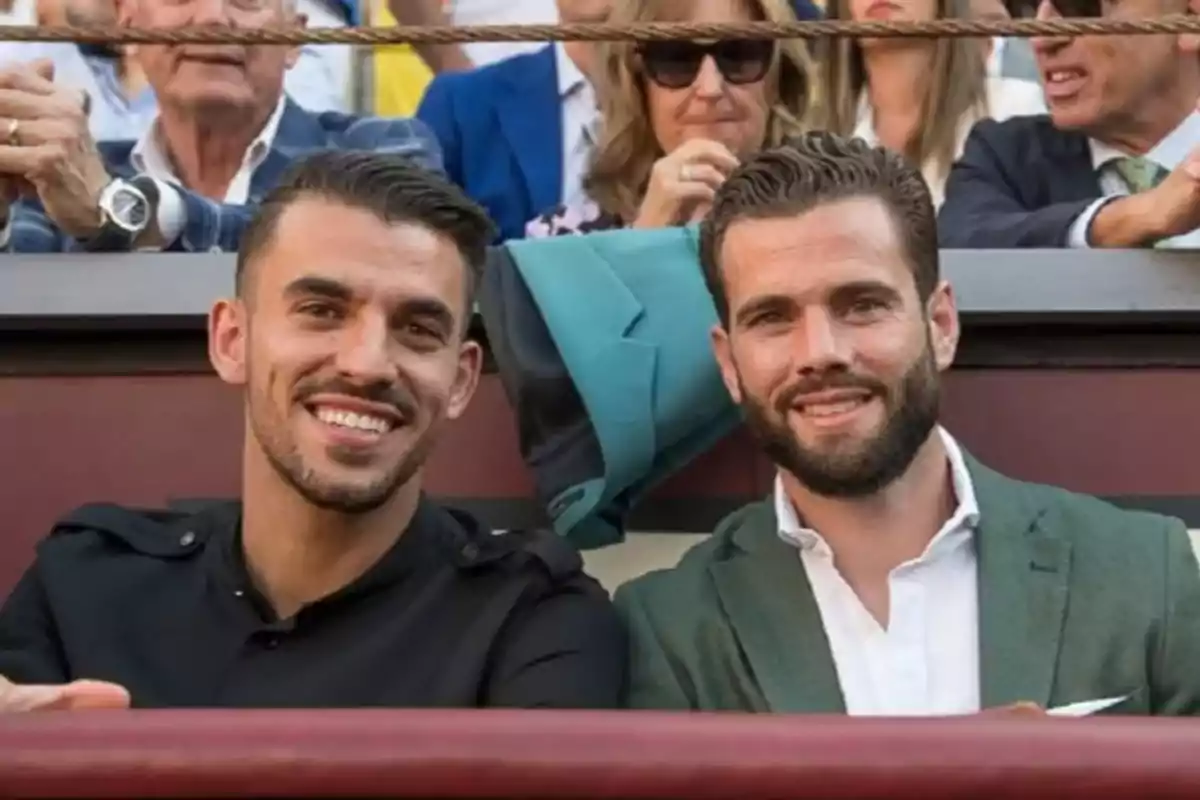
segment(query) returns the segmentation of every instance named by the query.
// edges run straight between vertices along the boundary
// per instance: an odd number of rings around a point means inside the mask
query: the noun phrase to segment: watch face
[[[139,232],[145,228],[148,222],[149,205],[145,197],[133,187],[119,187],[111,196],[108,211],[115,223],[129,231]]]

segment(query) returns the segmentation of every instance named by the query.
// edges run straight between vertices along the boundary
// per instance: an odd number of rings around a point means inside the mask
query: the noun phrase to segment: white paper
[[[1046,713],[1051,716],[1072,717],[1082,717],[1094,714],[1098,712],[1116,705],[1128,699],[1130,695],[1084,701],[1048,709]]]

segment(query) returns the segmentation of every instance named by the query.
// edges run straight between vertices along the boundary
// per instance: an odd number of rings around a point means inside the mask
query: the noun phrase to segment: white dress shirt
[[[978,581],[974,531],[980,518],[974,488],[960,448],[947,432],[939,428],[949,460],[958,507],[918,558],[894,568],[889,577],[890,613],[886,629],[875,620],[837,569],[831,549],[818,532],[803,527],[778,478],[773,495],[781,538],[798,549],[820,612],[848,715],[924,716],[974,713],[980,710]]]
[[[158,185],[160,197],[157,219],[159,230],[165,241],[172,242],[180,235],[186,223],[183,201],[173,186],[180,183],[170,159],[160,146],[156,124],[136,143],[131,153],[131,162],[137,171],[155,179]],[[275,110],[245,152],[239,169],[230,184],[222,201],[227,204],[242,205],[248,201],[251,180],[255,169],[264,161],[270,152],[286,106],[286,96],[281,98]]]
[[[1042,89],[1039,83],[1012,78],[988,76],[985,83],[987,118],[1002,120],[1015,116],[1043,114],[1047,111]],[[939,164],[931,158],[922,167],[922,174],[930,188],[936,209],[942,204],[944,197],[944,186],[949,166]],[[862,138],[872,145],[879,144],[874,127],[871,109],[865,91],[860,101],[858,121],[853,136]],[[960,155],[971,128],[981,117],[976,114],[970,114],[960,122],[956,158]]]
[[[595,128],[598,118],[594,90],[590,83],[567,54],[561,43],[554,43],[562,119],[562,203],[571,206],[581,205],[586,199],[581,182],[589,164],[595,140]]]
[[[1090,139],[1089,143],[1094,167],[1098,175],[1100,186],[1104,196],[1096,201],[1073,223],[1068,239],[1070,247],[1089,248],[1088,231],[1095,215],[1104,204],[1115,197],[1129,196],[1130,190],[1115,168],[1115,161],[1130,155],[1100,141]],[[1191,150],[1200,144],[1200,113],[1193,112],[1184,119],[1181,124],[1143,156],[1170,171],[1179,166]],[[1165,249],[1200,249],[1200,228],[1188,233],[1160,241],[1154,246]]]

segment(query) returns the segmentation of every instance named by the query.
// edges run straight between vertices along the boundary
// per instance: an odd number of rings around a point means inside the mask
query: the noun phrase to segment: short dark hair
[[[460,189],[441,174],[420,165],[407,155],[391,153],[327,150],[299,159],[287,170],[277,185],[261,202],[257,213],[242,234],[236,264],[236,289],[239,296],[245,293],[250,264],[271,241],[283,212],[297,200],[307,197],[320,197],[370,212],[387,223],[409,222],[425,226],[450,238],[455,244],[467,266],[467,299],[469,305],[485,265],[488,247],[496,235],[496,229],[486,212]]]
[[[723,325],[729,325],[729,308],[718,258],[729,226],[739,219],[765,219],[799,214],[825,204],[855,197],[877,197],[883,201],[896,220],[920,298],[926,300],[937,286],[939,275],[939,256],[935,213],[928,186],[919,171],[900,155],[881,147],[873,147],[860,139],[842,137],[826,132],[812,132],[786,140],[782,145],[763,151],[738,167],[718,190],[712,206],[700,229],[700,258],[706,282]]]

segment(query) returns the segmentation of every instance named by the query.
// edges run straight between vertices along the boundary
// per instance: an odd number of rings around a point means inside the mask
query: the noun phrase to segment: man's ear
[[[290,13],[289,26],[302,29],[307,28],[308,18],[306,13],[296,12]],[[289,48],[286,60],[286,67],[290,69],[295,66],[302,52],[303,45]]]
[[[228,384],[240,386],[246,383],[247,317],[243,300],[235,298],[218,300],[213,306],[208,316],[208,350],[211,363],[220,378]]]

